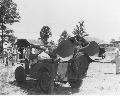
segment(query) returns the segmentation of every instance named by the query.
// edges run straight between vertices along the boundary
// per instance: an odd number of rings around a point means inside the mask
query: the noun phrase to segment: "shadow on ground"
[[[24,92],[27,94],[25,95],[47,95],[41,91],[41,90],[36,87],[37,86],[36,81],[32,80],[27,80],[24,84],[18,85],[16,81],[14,81],[8,82],[13,86],[21,87],[19,88],[25,91]],[[60,84],[55,84],[54,90],[52,94],[57,95],[68,95],[76,93],[80,92],[79,91],[79,89],[69,87],[65,87]],[[81,84],[82,86],[82,82],[81,80]]]

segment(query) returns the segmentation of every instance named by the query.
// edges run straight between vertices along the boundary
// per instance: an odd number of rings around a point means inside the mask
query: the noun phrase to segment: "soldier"
[[[25,70],[28,75],[29,73],[29,62],[27,58],[25,60]]]
[[[120,74],[120,48],[116,48],[115,53],[115,59],[114,60],[116,64],[116,74]]]
[[[6,50],[4,55],[5,57],[4,56],[5,60],[5,64],[6,62],[5,66],[8,66],[8,54]]]

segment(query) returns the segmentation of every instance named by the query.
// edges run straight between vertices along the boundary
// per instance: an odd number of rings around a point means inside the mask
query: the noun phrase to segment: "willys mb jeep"
[[[35,79],[37,83],[37,85],[43,92],[48,93],[52,91],[50,90],[53,90],[55,82],[60,82],[64,83],[69,82],[70,86],[73,88],[79,88],[81,83],[81,81],[85,75],[88,69],[89,64],[93,61],[92,60],[89,56],[93,56],[95,54],[99,52],[99,47],[97,43],[95,41],[89,42],[85,45],[85,43],[81,49],[80,47],[82,43],[79,43],[77,39],[76,41],[76,37],[71,37],[70,39],[62,41],[61,42],[53,51],[48,53],[48,57],[46,58],[41,58],[42,56],[44,57],[45,55],[46,54],[44,49],[40,48],[40,46],[31,46],[31,48],[35,48],[39,50],[41,50],[44,52],[38,52],[38,54],[33,54],[30,52],[29,58],[24,60],[24,64],[17,67],[15,71],[15,78],[17,82],[21,84],[22,83],[25,81],[27,76],[28,76]],[[43,55],[41,56],[40,54],[45,54]],[[78,49],[76,48],[79,47]]]

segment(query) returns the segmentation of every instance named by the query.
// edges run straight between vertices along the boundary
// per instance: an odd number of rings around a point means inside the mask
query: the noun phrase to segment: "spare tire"
[[[38,83],[39,88],[45,93],[50,93],[51,89],[51,85],[52,81],[50,80],[52,80],[49,72],[47,71],[45,72],[41,72],[43,73],[39,76]]]

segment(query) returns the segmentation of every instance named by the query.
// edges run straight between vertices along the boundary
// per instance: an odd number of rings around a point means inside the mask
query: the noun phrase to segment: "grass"
[[[4,89],[7,83],[8,77],[8,73],[9,75],[8,70],[6,70],[2,69],[0,76],[1,74],[0,78],[1,76],[0,85],[1,88],[0,89],[0,94],[6,93],[4,91]]]
[[[0,70],[1,70],[0,75],[1,79],[0,77],[0,95],[5,95],[6,94],[6,90],[5,90],[8,86],[10,81],[13,79],[14,74],[13,70],[14,71],[12,67],[13,66],[8,66],[4,67],[1,67]]]

